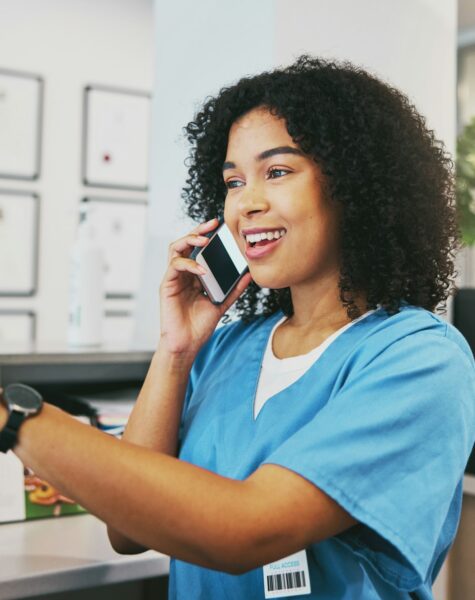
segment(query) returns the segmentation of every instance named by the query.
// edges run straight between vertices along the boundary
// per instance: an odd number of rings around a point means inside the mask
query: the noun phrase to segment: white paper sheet
[[[39,132],[41,81],[34,77],[25,77],[0,71],[0,175],[5,176],[31,179],[38,175],[38,155],[39,147],[38,140]]]
[[[35,284],[35,265],[37,249],[36,244],[37,240],[36,236],[37,200],[32,194],[12,194],[0,192],[0,295],[7,294],[32,294]]]

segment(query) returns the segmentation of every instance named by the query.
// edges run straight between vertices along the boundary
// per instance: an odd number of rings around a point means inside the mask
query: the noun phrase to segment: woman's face
[[[284,120],[272,115],[265,108],[256,108],[242,116],[230,129],[227,151],[223,172],[227,193],[225,203],[224,218],[248,263],[252,277],[259,286],[276,289],[301,285],[311,285],[331,280],[337,282],[339,277],[339,229],[337,211],[323,195],[323,178],[319,168],[312,159],[301,152],[287,132]]]

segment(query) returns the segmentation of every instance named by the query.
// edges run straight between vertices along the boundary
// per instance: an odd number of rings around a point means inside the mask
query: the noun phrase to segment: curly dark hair
[[[232,86],[222,88],[217,96],[206,98],[202,108],[183,130],[192,148],[187,159],[188,175],[182,194],[188,216],[200,222],[223,215],[226,190],[222,175],[230,127],[240,117],[252,109],[263,107],[285,120],[287,130],[296,145],[316,162],[325,177],[327,197],[341,206],[341,263],[339,285],[340,299],[351,320],[361,314],[355,302],[355,294],[364,291],[368,310],[380,304],[389,314],[396,314],[403,302],[431,310],[445,311],[447,298],[452,292],[455,255],[460,246],[455,207],[453,162],[408,98],[399,91],[351,63],[325,60],[304,54],[289,66],[242,79]],[[250,320],[258,314],[270,315],[280,308],[289,316],[293,313],[290,289],[262,290],[253,281],[234,306],[243,320]]]

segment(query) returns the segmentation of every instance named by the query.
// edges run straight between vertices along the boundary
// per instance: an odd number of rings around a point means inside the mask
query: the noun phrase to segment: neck
[[[351,321],[347,314],[346,309],[342,304],[339,295],[338,280],[340,275],[334,274],[324,280],[310,286],[301,285],[291,288],[292,301],[294,313],[288,321],[292,326],[301,330],[335,331]],[[361,313],[365,312],[366,303],[363,295],[355,296],[355,302]]]

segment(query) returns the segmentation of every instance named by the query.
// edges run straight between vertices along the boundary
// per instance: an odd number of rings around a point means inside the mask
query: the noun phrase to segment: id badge
[[[265,599],[278,598],[309,594],[311,593],[310,581],[306,551],[305,549],[279,560],[268,564],[263,567]]]

